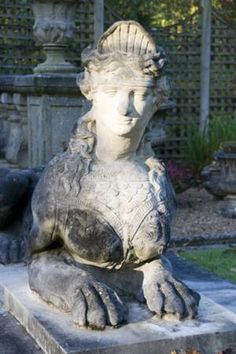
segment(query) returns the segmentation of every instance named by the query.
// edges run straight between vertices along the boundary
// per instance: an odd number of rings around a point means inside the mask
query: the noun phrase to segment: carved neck
[[[122,159],[126,159],[125,160],[134,158],[141,139],[140,135],[130,136],[119,136],[115,134],[109,130],[104,128],[105,127],[98,124],[96,124],[97,139],[96,150],[96,155],[99,160],[108,161],[113,161]]]

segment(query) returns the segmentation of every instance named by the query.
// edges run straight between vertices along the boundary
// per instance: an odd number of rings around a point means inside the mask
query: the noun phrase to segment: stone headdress
[[[98,53],[103,54],[110,54],[119,52],[125,55],[125,54],[132,57],[135,59],[141,58],[139,61],[143,62],[143,67],[144,73],[153,75],[154,76],[159,76],[161,70],[167,62],[166,58],[164,54],[163,50],[157,52],[155,43],[151,36],[144,29],[140,24],[134,21],[120,21],[113,24],[101,37],[98,43]]]
[[[142,80],[149,81],[160,77],[161,72],[167,61],[164,51],[160,48],[156,49],[155,43],[151,37],[140,24],[134,21],[120,21],[113,24],[101,37],[98,42],[97,49],[85,49],[82,55],[82,61],[85,68],[85,71],[81,79],[89,79],[95,83],[97,79],[97,74],[106,71],[106,80],[109,80],[109,72],[118,77],[129,80],[130,77],[137,77],[136,73],[142,73]],[[81,87],[83,93],[85,88]],[[102,80],[100,76],[98,80]]]

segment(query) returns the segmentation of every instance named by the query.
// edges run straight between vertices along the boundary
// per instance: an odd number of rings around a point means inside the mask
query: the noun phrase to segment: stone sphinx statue
[[[85,69],[78,79],[79,86],[84,95],[93,102],[91,110],[80,119],[73,131],[67,151],[53,159],[46,168],[34,192],[32,203],[33,223],[28,245],[31,258],[29,265],[29,283],[32,290],[48,303],[64,311],[71,313],[75,324],[102,330],[106,325],[117,326],[127,320],[127,307],[124,299],[133,298],[146,304],[149,309],[161,318],[166,314],[174,314],[180,319],[185,317],[192,318],[197,314],[199,295],[187,287],[172,275],[171,266],[164,256],[170,237],[170,223],[175,207],[174,195],[163,164],[154,157],[145,133],[149,121],[166,95],[166,86],[161,74],[166,61],[164,54],[157,51],[151,36],[137,23],[132,21],[115,23],[100,39],[96,50],[88,50],[83,54],[82,59]]]

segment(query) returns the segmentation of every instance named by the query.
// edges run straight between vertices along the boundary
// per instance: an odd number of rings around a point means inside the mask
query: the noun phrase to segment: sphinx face
[[[142,135],[149,121],[156,109],[156,97],[154,97],[153,88],[146,86],[136,86],[134,81],[128,85],[121,82],[108,85],[101,85],[97,87],[96,92],[94,92],[93,101],[93,113],[97,123],[105,128],[103,129],[109,130],[114,134],[118,136],[125,136],[130,137],[140,135]]]

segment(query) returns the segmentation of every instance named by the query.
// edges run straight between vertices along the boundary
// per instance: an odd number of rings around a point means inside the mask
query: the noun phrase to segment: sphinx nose
[[[133,97],[133,93],[132,92],[126,93],[128,92],[123,92],[119,94],[118,98],[118,102],[117,109],[119,113],[119,114],[124,115],[128,115],[132,113],[134,109]]]

